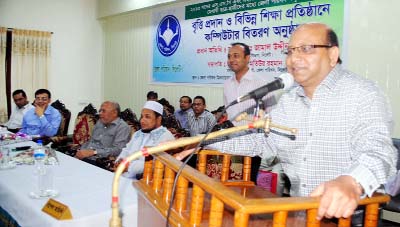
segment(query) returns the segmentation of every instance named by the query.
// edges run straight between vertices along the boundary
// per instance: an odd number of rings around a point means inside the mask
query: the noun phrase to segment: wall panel
[[[158,92],[160,97],[165,97],[177,108],[179,96],[186,95],[192,96],[199,95],[204,95],[208,103],[208,109],[213,110],[222,104],[222,87],[206,87],[167,85],[158,85],[150,84],[151,50],[151,8],[105,18],[104,25],[105,43],[104,93],[106,99],[114,99],[120,101],[123,107],[131,107],[137,112],[143,105],[147,91],[154,90]],[[347,29],[346,44],[348,52],[344,54],[345,66],[350,70],[377,82],[388,97],[392,107],[395,121],[394,137],[400,137],[400,81],[397,68],[400,64],[400,34],[395,16],[400,5],[400,1],[394,0],[381,1],[375,0],[356,0],[347,2],[348,9],[345,18],[345,29]]]
[[[121,15],[106,19],[103,24],[105,33],[104,82],[104,98],[119,101],[122,108],[131,107],[136,114],[141,108],[146,98],[146,93],[151,90],[157,91],[160,98],[164,97],[173,105],[178,108],[179,97],[186,95],[193,97],[197,95],[201,95],[205,97],[208,109],[213,110],[222,105],[222,87],[212,86],[185,86],[158,84],[150,84],[151,62],[151,54],[150,50],[152,29],[150,28],[151,20],[151,9],[148,9],[124,15]]]

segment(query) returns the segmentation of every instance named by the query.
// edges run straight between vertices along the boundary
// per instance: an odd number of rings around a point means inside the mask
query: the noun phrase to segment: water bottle
[[[52,197],[56,196],[59,193],[53,189],[53,176],[52,169],[50,165],[46,165],[46,156],[47,158],[45,146],[44,148],[42,142],[43,141],[39,140],[37,142],[37,146],[34,150],[33,156],[34,158],[35,168],[35,172],[37,176],[38,179],[37,190],[31,193],[30,195],[34,198],[45,198]]]
[[[35,172],[38,178],[38,190],[36,193],[38,197],[46,197],[46,187],[45,182],[47,182],[46,177],[48,177],[47,170],[45,164],[46,153],[41,140],[38,140],[36,149],[34,149],[34,153],[33,153],[35,168]]]

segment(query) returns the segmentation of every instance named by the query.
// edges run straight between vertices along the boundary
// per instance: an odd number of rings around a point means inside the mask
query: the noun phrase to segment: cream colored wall
[[[150,85],[151,49],[151,9],[146,9],[128,13],[124,15],[109,17],[104,20],[105,47],[104,70],[104,91],[105,99],[114,99],[120,101],[123,108],[130,107],[136,112],[140,109],[144,102],[147,91],[154,90],[158,92],[160,97],[166,97],[176,108],[179,97],[183,95],[195,96],[201,94],[207,99],[208,109],[213,110],[222,104],[222,87],[205,87],[169,85]],[[347,2],[348,9],[345,27],[347,31],[346,42],[345,64],[350,70],[377,82],[387,95],[393,108],[395,122],[400,122],[400,103],[397,98],[400,94],[400,82],[395,67],[400,65],[399,41],[400,33],[395,19],[396,9],[400,7],[400,1],[394,0],[379,1],[375,0],[353,0]],[[400,137],[400,123],[396,124],[394,137]]]
[[[151,54],[150,50],[151,42],[151,30],[149,26],[151,22],[151,10],[144,10],[130,14],[118,16],[104,20],[105,47],[104,68],[104,91],[105,99],[118,100],[123,108],[131,107],[135,113],[139,112],[145,101],[147,92],[153,90],[157,92],[160,98],[165,97],[173,106],[178,107],[179,96],[186,95],[193,97],[197,95],[201,95],[205,97],[208,109],[212,110],[222,105],[222,88],[218,87],[164,85],[150,84]]]
[[[52,38],[51,65],[51,70],[48,87],[52,94],[53,101],[60,99],[71,112],[71,120],[68,133],[72,134],[74,122],[77,115],[89,102],[98,108],[102,100],[102,59],[103,37],[102,28],[97,18],[97,0],[70,0],[66,1],[62,0],[0,0],[0,26],[14,28],[40,30],[53,32]],[[30,101],[33,101],[34,94],[27,94]]]
[[[397,18],[400,1],[396,0],[387,0],[383,1],[375,0],[358,0],[354,1],[349,1],[348,28],[348,68],[357,73],[377,82],[389,98],[394,114],[395,126],[394,137],[399,138],[400,134],[400,80],[398,67],[400,66],[400,32]]]
[[[178,2],[175,0],[120,0],[116,1],[104,0],[98,0],[99,4],[98,5],[98,17],[101,18],[127,12],[130,11],[141,9],[158,5],[166,4],[172,2]],[[179,0],[180,2],[184,0]]]

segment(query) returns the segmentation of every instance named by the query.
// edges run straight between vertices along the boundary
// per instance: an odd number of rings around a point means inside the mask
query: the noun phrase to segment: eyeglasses
[[[289,56],[290,56],[295,52],[299,53],[300,54],[310,54],[314,53],[316,48],[330,48],[334,46],[330,45],[301,45],[303,46],[293,47],[288,47],[283,53]]]
[[[200,103],[194,103],[191,105],[196,106],[202,106],[204,104]]]

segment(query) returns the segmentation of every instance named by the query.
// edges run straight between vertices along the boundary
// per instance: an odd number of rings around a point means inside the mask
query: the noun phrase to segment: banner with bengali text
[[[298,0],[216,0],[197,4],[189,3],[184,5],[154,10],[152,17],[153,26],[152,71],[152,82],[158,83],[221,84],[234,73],[227,67],[227,56],[230,45],[235,42],[243,42],[250,46],[251,50],[250,66],[251,70],[265,76],[274,77],[286,71],[284,50],[287,48],[290,35],[300,24],[310,22],[322,22],[332,27],[339,37],[339,43],[342,44],[344,16],[344,0],[316,0],[312,1]]]

